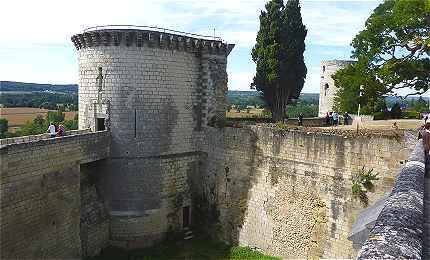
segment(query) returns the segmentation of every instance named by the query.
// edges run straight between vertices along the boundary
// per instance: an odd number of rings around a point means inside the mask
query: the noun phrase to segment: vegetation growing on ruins
[[[365,29],[355,36],[351,44],[353,48],[352,58],[357,59],[357,63],[348,66],[338,71],[334,76],[335,83],[340,89],[335,102],[338,109],[342,111],[356,112],[359,101],[363,107],[363,112],[370,114],[376,112],[376,105],[383,95],[396,95],[396,89],[409,88],[413,91],[409,94],[422,94],[429,89],[430,81],[430,2],[419,0],[386,0],[376,8],[371,16],[367,19]],[[360,85],[364,87],[363,96],[358,98]]]
[[[378,180],[378,173],[373,173],[373,169],[367,170],[366,170],[364,166],[357,172],[358,173],[353,174],[352,185],[351,189],[353,197],[360,200],[359,201],[364,205],[362,206],[367,206],[369,201],[368,200],[367,192],[373,192],[375,187],[373,181]]]
[[[284,119],[288,102],[292,99],[298,99],[303,86],[307,71],[304,61],[303,53],[305,49],[305,39],[307,32],[305,25],[303,25],[300,9],[300,5],[298,0],[288,0],[285,6],[283,0],[271,0],[265,6],[266,10],[261,12],[260,17],[260,27],[257,37],[257,42],[252,51],[252,58],[256,65],[256,72],[251,87],[256,89],[262,93],[265,101],[272,113],[272,117],[274,121],[280,121]]]
[[[222,259],[244,259],[251,260],[255,259],[264,260],[275,260],[281,258],[270,256],[268,256],[253,250],[248,247],[232,247],[220,241],[215,241],[205,238],[199,237],[188,241],[180,240],[170,240],[146,249],[127,251],[117,248],[112,247],[105,249],[101,255],[93,258],[87,258],[87,260],[102,260],[135,259],[157,259],[161,260],[180,259],[211,259],[215,260]]]

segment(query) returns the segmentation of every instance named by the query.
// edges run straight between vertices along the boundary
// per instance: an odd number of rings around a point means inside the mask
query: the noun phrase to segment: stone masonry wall
[[[322,257],[351,258],[356,255],[351,243],[347,238],[356,217],[364,206],[351,196],[351,176],[364,166],[379,173],[379,180],[375,182],[376,188],[374,192],[368,194],[370,204],[388,192],[393,186],[396,176],[396,170],[406,160],[410,150],[403,137],[365,136],[352,137],[311,132],[291,131],[283,131],[263,127],[253,126],[249,128],[241,128],[207,129],[207,146],[203,149],[207,154],[207,160],[204,166],[207,170],[201,181],[199,193],[211,216],[216,216],[212,230],[218,237],[227,241],[258,248],[269,254],[290,258],[315,258]]]
[[[97,132],[51,139],[39,140],[25,143],[2,145],[0,149],[0,163],[1,167],[0,180],[0,197],[1,241],[0,258],[5,259],[27,258],[38,259],[59,258],[63,259],[80,258],[82,253],[80,239],[80,209],[83,202],[80,196],[80,163],[101,159],[109,155],[109,132]]]

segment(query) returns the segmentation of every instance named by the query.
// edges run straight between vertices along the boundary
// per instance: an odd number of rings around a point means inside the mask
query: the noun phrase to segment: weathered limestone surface
[[[199,191],[210,211],[209,215],[216,216],[214,230],[224,240],[258,248],[269,254],[277,255],[289,258],[314,258],[323,257],[350,258],[356,255],[351,243],[347,238],[356,217],[363,208],[360,202],[353,199],[351,194],[352,174],[364,166],[379,174],[375,192],[368,194],[370,204],[388,192],[393,186],[398,169],[407,158],[410,150],[402,138],[376,136],[348,138],[343,136],[295,131],[283,131],[262,127],[254,126],[249,128],[208,129],[206,133],[207,143],[203,149],[207,154],[207,160],[203,167],[207,169],[202,179],[203,189]]]
[[[80,191],[80,164],[84,162],[90,162],[108,157],[110,138],[109,132],[99,132],[68,136],[60,138],[40,140],[24,143],[4,145],[0,146],[0,163],[1,167],[0,192],[1,245],[0,254],[1,259],[24,259],[55,258],[60,259],[80,258],[82,253],[80,239],[80,215],[81,206],[87,202],[81,200]]]
[[[424,148],[421,140],[417,144],[407,163],[401,170],[392,192],[385,203],[384,207],[371,232],[368,239],[361,249],[359,254],[358,259],[428,259],[423,257],[423,242],[426,246],[428,241],[422,242],[429,237],[423,237],[424,219],[424,209],[423,205],[424,191],[424,181],[425,167]]]
[[[424,191],[424,217],[423,236],[423,259],[430,259],[430,172],[428,169],[425,176]]]

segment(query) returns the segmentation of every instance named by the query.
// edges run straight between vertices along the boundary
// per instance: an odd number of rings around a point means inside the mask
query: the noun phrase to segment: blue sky
[[[157,0],[86,1],[82,0],[67,1],[57,0],[31,1],[15,0],[2,2],[2,9],[0,35],[0,80],[5,80],[44,83],[77,83],[78,75],[77,56],[70,39],[72,35],[78,33],[91,26],[110,24],[129,24],[157,26],[201,34],[212,35],[215,27],[215,33],[226,41],[237,45],[228,59],[229,90],[248,90],[255,71],[255,66],[251,59],[250,53],[259,27],[259,15],[266,1],[248,0],[219,0],[215,1],[195,0]],[[321,60],[332,59],[348,59],[351,51],[349,44],[354,36],[364,28],[365,21],[381,1],[301,1],[303,22],[308,27],[308,35],[306,41],[305,62],[308,69],[308,73],[303,92],[314,93],[319,91],[319,65]]]

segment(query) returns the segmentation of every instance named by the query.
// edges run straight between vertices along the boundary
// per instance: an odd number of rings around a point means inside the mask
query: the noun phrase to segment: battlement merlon
[[[323,60],[325,61],[321,61],[321,66],[330,66],[343,67],[352,64],[356,63],[358,61],[352,60]]]
[[[162,29],[162,32],[158,29],[151,30],[145,29],[98,29],[96,30],[86,31],[80,34],[73,35],[71,39],[76,49],[78,50],[89,47],[106,46],[129,46],[142,47],[146,46],[171,49],[188,52],[200,52],[214,54],[223,54],[228,57],[235,45],[224,42],[218,37],[213,37],[179,32],[171,30]]]

